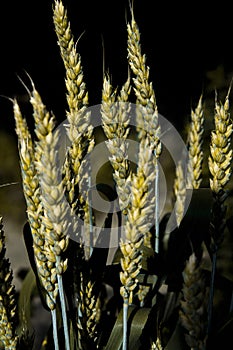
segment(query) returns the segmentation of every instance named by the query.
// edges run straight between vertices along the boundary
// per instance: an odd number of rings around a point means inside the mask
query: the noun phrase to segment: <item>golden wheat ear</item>
[[[117,98],[115,89],[113,90],[109,77],[107,74],[104,78],[102,93],[101,115],[102,119],[103,129],[107,138],[106,144],[110,154],[109,159],[113,168],[113,177],[115,181],[119,200],[119,207],[126,216],[130,200],[130,173],[128,157],[128,145],[127,138],[130,130],[129,126],[130,118],[130,105],[128,102],[128,98],[130,91],[130,82],[129,77],[123,86]]]
[[[191,188],[198,189],[200,186],[202,179],[202,173],[203,153],[202,146],[203,142],[204,122],[203,99],[202,94],[199,99],[198,104],[195,110],[191,110],[191,121],[188,134],[188,154],[189,160],[188,158],[187,179],[187,188]]]

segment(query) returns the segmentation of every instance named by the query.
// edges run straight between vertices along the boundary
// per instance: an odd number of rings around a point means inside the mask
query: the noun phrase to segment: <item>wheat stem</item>
[[[54,344],[55,350],[59,350],[58,334],[57,329],[57,324],[56,309],[52,309],[54,310],[51,310],[52,321],[53,331]]]

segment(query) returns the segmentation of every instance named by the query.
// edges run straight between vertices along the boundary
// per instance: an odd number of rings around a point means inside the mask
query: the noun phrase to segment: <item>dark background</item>
[[[174,2],[146,0],[134,0],[134,7],[135,18],[140,28],[142,49],[147,57],[147,63],[150,67],[150,77],[154,85],[159,111],[177,127],[182,127],[185,116],[190,113],[190,109],[197,101],[202,92],[209,94],[211,89],[224,87],[229,82],[233,68],[232,35],[233,30],[231,10],[222,2],[213,2],[209,5],[205,2],[199,3],[195,1],[181,2]],[[30,86],[24,70],[29,73],[48,108],[53,110],[59,121],[65,119],[65,99],[64,70],[56,40],[52,18],[52,1],[20,1],[1,1],[0,40],[0,94],[11,97],[18,96],[20,102],[27,108],[26,90],[18,79],[17,74]],[[110,72],[114,86],[121,86],[127,78],[126,19],[130,17],[128,0],[108,1],[89,1],[67,0],[63,2],[67,8],[72,30],[76,40],[84,32],[78,44],[78,49],[81,54],[83,67],[89,95],[90,105],[100,103],[103,71],[103,55],[106,69]],[[1,97],[0,103],[1,127],[14,134],[14,124],[11,103]]]

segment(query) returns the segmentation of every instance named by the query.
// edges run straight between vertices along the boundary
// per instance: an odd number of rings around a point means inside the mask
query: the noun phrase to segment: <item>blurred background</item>
[[[3,218],[4,228],[7,241],[7,254],[11,261],[15,274],[15,287],[20,288],[19,269],[28,267],[28,259],[22,236],[22,230],[26,219],[25,206],[22,190],[12,105],[8,98],[16,96],[30,127],[34,127],[27,92],[20,79],[30,88],[30,82],[25,72],[29,74],[48,109],[53,111],[58,121],[64,121],[66,104],[65,98],[64,69],[60,55],[52,19],[52,0],[26,1],[1,1],[0,40],[0,193],[0,214]],[[232,25],[232,14],[223,1],[214,3],[208,6],[204,1],[173,2],[148,0],[134,0],[134,12],[141,34],[142,51],[147,55],[147,63],[150,67],[150,79],[153,81],[159,112],[168,119],[181,133],[190,115],[191,108],[195,107],[201,94],[203,94],[212,116],[215,89],[224,97],[233,74]],[[113,1],[109,0],[91,1],[63,0],[67,8],[73,34],[78,41],[78,50],[81,54],[85,78],[89,94],[90,105],[100,104],[103,74],[103,66],[109,71],[114,86],[121,86],[127,78],[128,71],[127,60],[127,40],[126,23],[130,17],[128,0]]]

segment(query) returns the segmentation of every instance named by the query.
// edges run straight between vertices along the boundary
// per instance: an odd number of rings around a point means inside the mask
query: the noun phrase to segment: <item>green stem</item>
[[[123,307],[123,343],[122,350],[127,350],[127,340],[128,336],[127,332],[128,312],[129,299],[128,298],[124,298]]]
[[[70,350],[69,333],[67,317],[66,310],[65,300],[63,284],[62,277],[63,276],[59,275],[57,276],[58,282],[58,286],[60,299],[61,305],[62,315],[64,331],[65,341],[66,350]],[[57,259],[57,263],[61,262],[60,261],[60,256],[58,256]]]
[[[158,253],[159,253],[159,172],[158,159],[156,159],[155,172],[156,173],[155,178],[155,252]]]
[[[211,278],[210,285],[209,301],[208,306],[208,323],[207,334],[210,334],[211,330],[212,320],[213,306],[214,290],[215,276],[217,260],[217,246],[215,245],[213,253],[212,262]]]
[[[51,310],[52,323],[53,329],[54,346],[55,350],[59,350],[58,336],[57,329],[57,322],[56,313],[56,309],[55,309]]]
[[[89,188],[88,193],[89,194],[88,197],[89,216],[89,223],[90,241],[90,257],[91,257],[93,250],[93,219],[92,204],[91,187],[91,177],[89,174],[88,179],[88,184]]]

